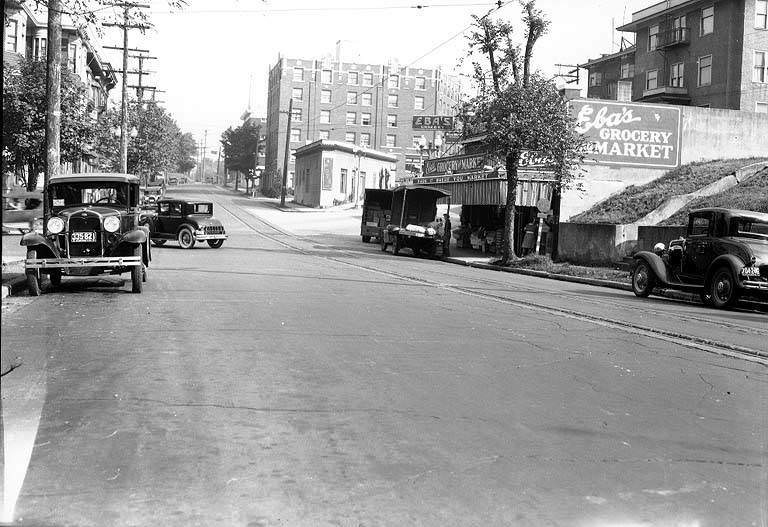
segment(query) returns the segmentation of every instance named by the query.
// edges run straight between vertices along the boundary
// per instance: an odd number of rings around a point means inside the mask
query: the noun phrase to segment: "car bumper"
[[[217,240],[226,240],[228,235],[224,234],[195,234],[196,241]]]
[[[768,292],[768,282],[764,281],[748,280],[742,280],[741,284],[742,288],[747,290],[754,291],[761,291]]]
[[[32,269],[69,268],[87,267],[106,268],[142,266],[142,260],[140,256],[126,256],[122,257],[99,257],[77,258],[47,258],[29,259],[25,260],[25,269]]]

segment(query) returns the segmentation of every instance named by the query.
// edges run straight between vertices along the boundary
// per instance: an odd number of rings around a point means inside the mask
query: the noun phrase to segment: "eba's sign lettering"
[[[454,126],[454,116],[424,115],[419,115],[417,116],[413,116],[412,121],[412,129],[433,130],[453,130]]]
[[[575,100],[571,102],[577,118],[576,131],[590,140],[589,152],[587,156],[587,160],[603,164],[628,165],[650,167],[678,167],[680,152],[680,128],[681,112],[680,107],[625,103],[597,100]]]

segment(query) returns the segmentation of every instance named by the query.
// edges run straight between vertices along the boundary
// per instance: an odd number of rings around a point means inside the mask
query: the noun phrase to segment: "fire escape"
[[[658,70],[657,87],[651,88],[646,83],[642,98],[643,102],[660,102],[672,104],[688,105],[691,100],[685,81],[684,60],[681,56],[681,48],[688,46],[690,42],[690,29],[687,25],[686,16],[681,14],[674,16],[668,14],[655,26],[650,26],[649,31],[654,27],[659,31],[655,34],[656,44],[653,52],[660,54],[663,66]],[[654,37],[653,33],[649,32],[649,44]]]

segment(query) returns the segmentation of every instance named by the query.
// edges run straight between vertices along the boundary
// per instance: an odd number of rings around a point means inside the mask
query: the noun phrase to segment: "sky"
[[[150,0],[149,15],[154,27],[142,35],[137,29],[130,32],[129,47],[147,49],[158,59],[146,61],[145,69],[156,72],[144,77],[143,83],[165,90],[157,95],[185,132],[190,132],[202,144],[207,129],[207,144],[216,147],[223,131],[230,126],[237,126],[244,111],[250,107],[254,115],[266,116],[268,70],[277,62],[279,56],[308,59],[334,55],[337,41],[345,41],[345,47],[363,63],[385,63],[392,59],[404,66],[429,67],[441,66],[449,70],[464,71],[458,60],[467,54],[467,37],[472,14],[483,15],[497,6],[495,1],[471,0],[264,0],[188,0],[184,9],[171,11],[166,0]],[[538,0],[537,5],[552,22],[548,33],[541,38],[534,51],[534,66],[550,76],[559,72],[555,64],[578,64],[618,49],[622,34],[632,41],[634,36],[613,31],[613,27],[631,20],[632,13],[654,4],[655,0]],[[519,22],[521,16],[519,2],[512,0],[491,16]],[[121,30],[104,28],[102,39],[105,45],[122,45]],[[120,51],[104,50],[107,59],[118,70],[121,64]],[[111,91],[111,98],[119,103],[120,86]],[[516,34],[522,43],[522,29]]]

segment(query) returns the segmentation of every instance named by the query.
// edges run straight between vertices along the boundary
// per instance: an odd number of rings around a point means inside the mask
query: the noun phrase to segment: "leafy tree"
[[[261,132],[261,125],[247,121],[235,128],[230,127],[222,133],[221,142],[224,148],[225,161],[226,168],[248,174],[249,170],[255,168],[257,147]]]
[[[184,133],[179,137],[178,144],[178,159],[176,169],[179,172],[187,174],[196,166],[195,158],[197,150],[197,145],[191,133]]]
[[[542,11],[536,8],[535,0],[521,2],[525,31],[523,48],[513,40],[513,25],[507,22],[490,20],[486,17],[475,17],[474,29],[469,37],[469,47],[473,62],[475,80],[478,85],[478,95],[469,102],[470,127],[484,132],[489,149],[503,159],[506,171],[507,189],[505,217],[505,233],[500,263],[507,265],[514,257],[514,223],[519,163],[526,150],[551,161],[557,179],[556,196],[572,182],[574,171],[585,156],[585,139],[575,132],[575,122],[553,81],[530,70],[535,44],[546,33],[549,23]]]
[[[36,187],[39,174],[44,170],[46,159],[45,142],[46,86],[46,68],[44,62],[22,60],[16,65],[4,60],[3,69],[3,160],[17,174],[27,171],[27,187],[30,191]],[[93,119],[91,115],[94,108],[88,97],[88,90],[77,75],[62,68],[61,77],[61,125],[60,156],[62,162],[77,162],[89,149],[94,137]]]

